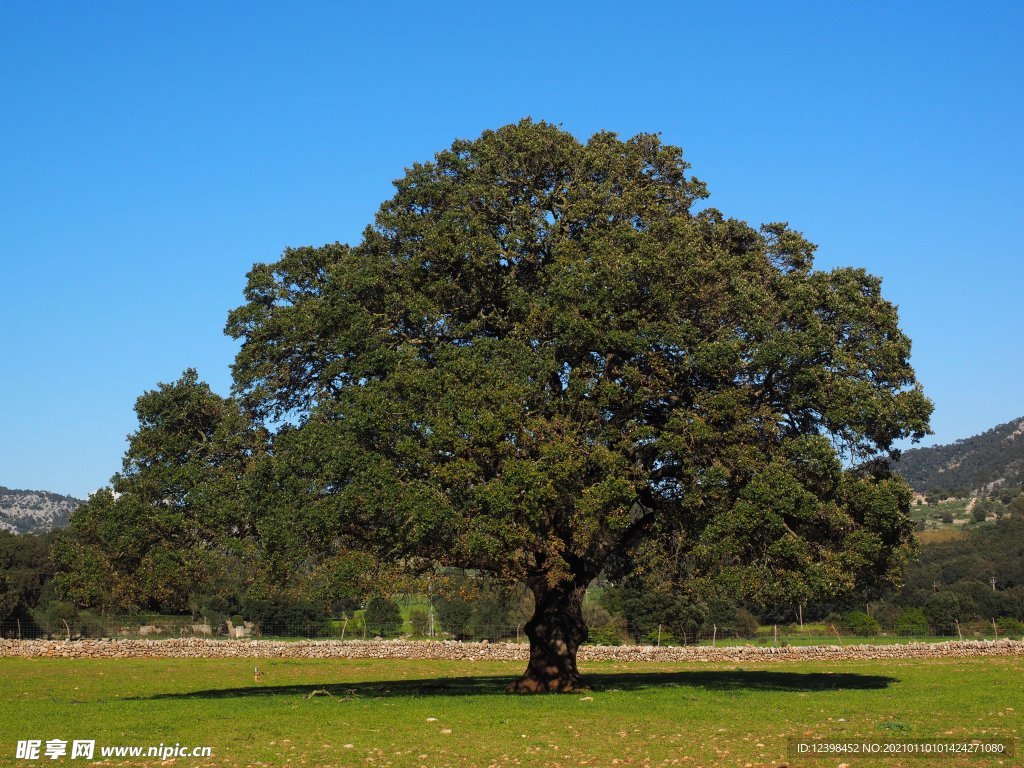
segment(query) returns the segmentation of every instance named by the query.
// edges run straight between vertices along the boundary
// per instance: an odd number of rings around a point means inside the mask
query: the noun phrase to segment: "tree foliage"
[[[855,268],[815,271],[812,244],[782,223],[755,228],[698,203],[708,195],[677,149],[646,133],[627,140],[601,132],[585,143],[549,124],[526,121],[462,142],[407,170],[358,244],[288,249],[274,264],[257,264],[249,274],[245,304],[231,313],[226,331],[243,342],[234,367],[237,397],[250,413],[280,427],[260,481],[261,515],[274,521],[288,545],[308,553],[340,544],[367,548],[383,559],[478,568],[531,586],[539,609],[527,631],[538,654],[552,632],[572,647],[585,637],[578,605],[579,590],[603,569],[615,576],[638,572],[703,592],[729,591],[740,598],[797,601],[891,580],[910,539],[909,490],[882,462],[897,440],[925,435],[931,409],[909,365],[910,344],[877,278]]]
[[[111,610],[154,608],[176,611],[189,610],[190,597],[227,576],[226,571],[233,569],[253,530],[241,488],[246,465],[263,447],[263,435],[243,416],[235,401],[215,395],[191,368],[175,383],[163,384],[139,397],[135,406],[140,428],[130,436],[122,471],[112,479],[112,488],[97,492],[73,513],[67,535],[59,540],[54,550],[59,591],[77,604]]]
[[[374,596],[367,604],[363,618],[368,633],[375,636],[393,637],[401,633],[403,621],[399,606],[394,602],[382,596]]]

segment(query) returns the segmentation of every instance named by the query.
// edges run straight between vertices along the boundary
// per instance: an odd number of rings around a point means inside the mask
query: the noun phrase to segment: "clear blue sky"
[[[351,3],[4,3],[0,8],[0,281],[0,398],[4,411],[0,456],[0,485],[85,495],[118,470],[138,394],[192,366],[221,393],[229,392],[234,343],[221,334],[227,311],[240,303],[245,274],[253,262],[274,260],[285,246],[355,240],[404,168],[463,137],[527,116],[559,123],[582,138],[604,128],[626,135],[652,130],[684,148],[697,176],[708,182],[716,208],[753,222],[787,220],[820,245],[818,266],[858,265],[884,277],[884,294],[899,305],[920,378],[936,404],[933,442],[948,442],[1024,414],[1021,301],[1024,296],[1023,3],[943,3],[913,3]]]

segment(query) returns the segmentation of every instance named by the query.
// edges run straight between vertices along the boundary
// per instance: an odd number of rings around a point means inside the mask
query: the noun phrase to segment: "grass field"
[[[788,754],[788,739],[1020,738],[1024,720],[1024,657],[827,663],[787,662],[755,665],[590,663],[583,667],[596,689],[589,695],[516,697],[501,693],[503,684],[521,671],[519,662],[260,660],[261,680],[254,683],[252,660],[65,660],[0,658],[0,765],[162,765],[158,759],[99,758],[99,746],[180,744],[212,747],[212,758],[178,758],[165,766],[374,766],[481,766],[780,766],[970,766],[1023,765],[1021,758],[798,758]],[[96,739],[96,759],[15,761],[15,742],[25,739]],[[316,688],[331,694],[306,698]]]

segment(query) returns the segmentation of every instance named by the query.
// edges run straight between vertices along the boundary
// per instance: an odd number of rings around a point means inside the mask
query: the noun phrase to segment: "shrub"
[[[79,612],[78,617],[80,624],[80,632],[83,637],[97,638],[107,636],[110,632],[108,622],[105,618],[93,611],[89,610],[83,610]]]
[[[617,646],[623,644],[627,637],[624,619],[614,617],[600,604],[592,601],[584,604],[583,609],[584,619],[588,627],[588,643],[598,645]]]
[[[626,634],[624,628],[613,623],[611,623],[595,629],[589,630],[587,643],[595,645],[610,646],[618,646],[623,644],[626,638]]]
[[[939,592],[930,596],[923,607],[923,612],[932,631],[941,634],[952,632],[952,628],[957,620],[962,618],[960,602],[955,594],[948,592]]]
[[[862,636],[870,636],[877,635],[880,631],[880,626],[878,622],[875,618],[864,612],[860,611],[851,611],[843,614],[840,622],[842,629],[851,634]]]
[[[659,630],[656,626],[645,636],[638,638],[643,644],[657,646],[678,646],[687,644],[683,640],[678,638],[666,627],[662,624],[659,635]]]
[[[920,636],[927,635],[929,631],[929,622],[923,610],[919,608],[908,608],[900,614],[895,625],[895,629],[900,635],[911,636]]]
[[[38,610],[33,613],[33,618],[40,628],[49,635],[62,636],[69,631],[73,635],[79,634],[80,629],[78,608],[70,601],[55,601],[50,603],[42,610]]]
[[[488,596],[479,598],[471,603],[471,618],[469,624],[469,632],[476,640],[485,639],[492,641],[497,641],[505,638],[509,630],[509,622],[507,605],[501,596]]]
[[[243,615],[248,616],[257,626],[262,635],[287,635],[314,636],[327,630],[327,619],[322,609],[306,601],[292,599],[286,596],[248,598],[242,608],[242,615],[237,614],[231,618],[233,624],[238,626]]]
[[[403,622],[399,606],[391,600],[379,596],[371,599],[367,605],[364,614],[364,619],[367,633],[374,636],[393,637],[401,634]]]
[[[747,609],[741,607],[736,610],[732,628],[738,637],[743,638],[753,638],[756,634],[759,627],[759,623],[757,617]]]
[[[1019,637],[1024,636],[1024,623],[1013,617],[1005,616],[998,619],[996,623],[1000,636],[1006,636]]]
[[[613,622],[613,618],[610,612],[600,604],[592,601],[584,603],[582,611],[584,620],[589,630],[594,630],[602,628]]]
[[[875,609],[873,614],[883,628],[895,628],[903,611],[901,607],[893,603],[883,602]]]
[[[466,600],[457,596],[452,597],[444,597],[437,600],[436,605],[437,618],[443,630],[459,640],[466,637],[469,624],[472,614],[472,605]]]

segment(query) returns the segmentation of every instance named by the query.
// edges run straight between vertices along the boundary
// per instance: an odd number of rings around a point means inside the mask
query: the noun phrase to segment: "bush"
[[[923,610],[919,608],[909,608],[901,613],[895,625],[895,629],[898,634],[906,636],[923,636],[929,634],[929,622]]]
[[[588,643],[596,645],[615,646],[623,644],[627,637],[624,619],[614,617],[600,604],[591,601],[584,604],[583,609],[583,616],[588,628]]]
[[[952,592],[939,592],[930,596],[923,607],[923,612],[932,631],[939,634],[949,634],[953,632],[953,628],[957,620],[963,618],[961,615],[962,611],[960,601]]]
[[[1005,616],[998,619],[996,623],[1000,636],[1019,637],[1024,636],[1024,623],[1013,617]]]
[[[83,637],[98,638],[108,636],[110,632],[108,621],[103,617],[95,612],[90,610],[80,610],[78,616],[80,627],[80,632]]]
[[[708,606],[687,596],[666,591],[647,590],[642,584],[627,585],[607,590],[601,602],[604,608],[614,614],[622,615],[627,622],[630,632],[638,642],[656,642],[659,626],[661,627],[662,645],[666,643],[666,633],[670,634],[675,642],[685,643],[693,641],[700,630],[705,624],[709,615]]]
[[[687,644],[683,640],[678,638],[666,627],[662,625],[660,631],[657,627],[653,629],[645,636],[637,639],[643,644],[655,646],[678,646]]]
[[[79,635],[79,619],[78,610],[72,602],[66,601],[55,601],[50,603],[43,609],[33,613],[33,618],[42,630],[49,635],[56,636],[64,636],[69,630],[71,635]]]
[[[508,608],[501,596],[488,596],[477,599],[471,604],[472,614],[468,629],[475,640],[486,639],[490,641],[504,640],[509,630]]]
[[[624,627],[621,623],[612,622],[603,626],[588,631],[588,636],[587,643],[592,645],[613,646],[618,646],[623,644],[627,638],[627,634]]]
[[[595,630],[600,629],[614,622],[614,620],[610,612],[600,604],[592,601],[584,602],[582,610],[584,622],[590,630]]]
[[[367,633],[374,636],[393,637],[401,634],[403,622],[399,606],[391,600],[379,596],[371,599],[367,605],[364,614],[364,619]]]
[[[736,610],[734,620],[731,629],[735,632],[738,637],[747,639],[755,637],[759,627],[759,623],[757,617],[747,609],[741,607]]]
[[[457,597],[444,597],[437,600],[436,605],[437,618],[443,630],[457,639],[465,639],[472,614],[472,606],[467,600]]]
[[[840,622],[842,629],[851,634],[862,636],[873,636],[879,634],[880,630],[880,626],[878,622],[875,618],[864,612],[860,611],[851,611],[843,614]]]
[[[248,616],[257,626],[262,635],[281,635],[314,636],[328,631],[327,618],[321,608],[302,600],[294,600],[281,596],[250,598],[245,601],[242,614],[231,617],[232,623],[237,626],[236,620],[243,615]]]

